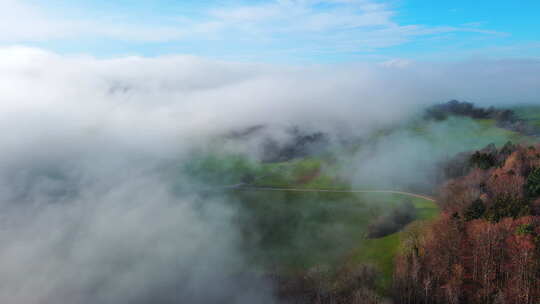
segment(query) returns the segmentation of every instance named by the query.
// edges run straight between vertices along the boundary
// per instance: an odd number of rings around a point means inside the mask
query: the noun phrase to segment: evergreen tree
[[[540,168],[535,168],[529,175],[527,179],[526,188],[527,192],[530,197],[535,197],[540,196]]]
[[[465,220],[468,221],[480,218],[485,214],[486,208],[482,200],[478,199],[477,199],[465,210],[464,215]]]

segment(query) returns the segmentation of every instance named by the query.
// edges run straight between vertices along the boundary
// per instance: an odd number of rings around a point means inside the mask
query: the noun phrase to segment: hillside
[[[442,246],[445,234],[439,230],[451,226],[448,218],[459,217],[463,222],[493,221],[504,222],[509,217],[534,216],[539,204],[525,189],[529,175],[539,164],[535,157],[540,150],[531,144],[538,140],[532,133],[508,126],[533,126],[533,111],[529,107],[527,121],[523,116],[524,111],[490,108],[486,109],[454,101],[436,107],[439,116],[433,118],[433,108],[406,122],[374,132],[367,137],[358,140],[340,141],[330,133],[304,131],[298,128],[284,128],[285,140],[272,139],[271,126],[257,126],[216,138],[215,144],[193,151],[183,165],[170,167],[170,175],[188,174],[194,182],[187,189],[181,179],[174,189],[180,193],[196,190],[207,196],[223,199],[236,211],[234,220],[240,232],[239,245],[247,262],[239,273],[269,278],[278,285],[276,292],[284,299],[305,303],[319,297],[322,302],[349,303],[359,288],[376,303],[393,296],[399,290],[400,295],[418,291],[420,286],[402,286],[400,282],[410,282],[411,268],[405,261],[410,261],[411,242],[431,236],[435,243],[416,246]],[[254,142],[261,150],[256,153],[239,152],[238,147],[249,146]],[[414,303],[421,297],[411,301],[395,298],[396,303]],[[436,203],[416,196],[435,196]],[[506,196],[506,192],[518,193],[518,200]],[[410,192],[413,196],[385,192]],[[424,267],[436,267],[426,262]],[[437,294],[435,284],[432,293]]]
[[[491,147],[476,152],[469,157],[465,175],[454,178],[443,185],[438,200],[442,213],[439,219],[426,227],[419,233],[411,233],[404,241],[396,266],[396,299],[398,303],[438,302],[445,303],[503,303],[535,303],[540,296],[540,236],[540,144],[527,146],[508,145],[499,149]]]
[[[474,194],[480,190],[486,191],[478,195],[485,200],[486,217],[501,219],[509,216],[503,212],[510,212],[510,216],[522,216],[531,215],[538,203],[534,200],[528,201],[525,207],[508,207],[508,202],[500,202],[499,196],[504,187],[524,188],[525,175],[538,165],[536,158],[537,153],[530,144],[538,140],[530,133],[518,128],[509,128],[509,123],[496,118],[506,112],[513,122],[513,126],[524,125],[522,117],[512,111],[491,109],[486,117],[463,117],[463,113],[454,113],[442,119],[432,122],[428,119],[424,121],[416,121],[409,125],[413,134],[438,148],[445,147],[457,156],[444,161],[438,168],[442,181],[451,178],[441,189],[437,198],[438,208],[428,201],[417,199],[413,200],[417,212],[416,221],[403,231],[372,239],[357,238],[347,255],[328,264],[320,263],[323,259],[311,265],[309,269],[334,265],[335,269],[327,268],[324,281],[330,286],[316,292],[313,288],[300,288],[303,292],[324,293],[328,301],[339,299],[346,302],[348,298],[346,290],[348,285],[341,283],[333,286],[331,282],[340,282],[345,274],[362,265],[372,265],[375,279],[368,289],[375,290],[377,294],[391,295],[393,273],[395,269],[401,270],[403,266],[401,257],[407,253],[406,245],[412,235],[426,234],[449,214],[454,214],[456,208],[462,208],[465,215],[458,213],[462,217],[471,217],[474,212],[468,209],[478,208],[476,204],[466,208],[455,202],[464,193],[452,193],[460,179],[467,180],[469,175],[478,174],[478,170],[494,170],[493,177],[474,186],[464,180],[466,190]],[[347,165],[347,158],[340,153],[340,157],[316,158],[300,159],[295,161],[265,164],[266,171],[261,178],[253,180],[254,185],[266,187],[270,186],[279,187],[338,189],[351,189],[351,184],[344,183],[347,179],[343,179],[335,172],[343,172],[339,168]],[[370,142],[356,144],[353,150],[356,154],[371,144]],[[287,284],[284,288],[289,298],[299,291]],[[385,208],[390,207],[389,203],[401,199],[396,195],[386,198]],[[520,172],[514,177],[512,172],[518,170],[515,158],[524,159],[519,168]],[[390,130],[374,138],[375,142],[394,133]],[[371,223],[375,221],[377,213],[370,211]],[[356,229],[364,230],[370,226],[361,226],[357,221]],[[439,208],[443,211],[441,216],[432,223],[438,213]],[[510,144],[511,141],[523,144],[523,146]],[[393,262],[397,254],[400,256],[397,263]],[[524,198],[527,194],[523,190],[520,195]],[[400,279],[393,283],[399,285]],[[316,283],[303,282],[308,285]],[[438,127],[443,125],[444,129]]]

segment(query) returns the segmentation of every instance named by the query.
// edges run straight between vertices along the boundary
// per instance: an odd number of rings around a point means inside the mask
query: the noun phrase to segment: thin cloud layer
[[[337,54],[372,51],[406,43],[420,37],[440,36],[448,33],[463,32],[480,35],[499,35],[500,33],[475,26],[431,26],[419,24],[401,24],[394,20],[397,12],[391,5],[377,1],[365,0],[338,1],[334,0],[301,1],[295,0],[250,3],[234,2],[215,6],[200,4],[194,5],[190,4],[175,6],[170,13],[153,13],[152,7],[139,9],[136,14],[145,17],[135,19],[131,16],[121,13],[126,7],[117,7],[119,11],[103,13],[98,9],[94,12],[91,7],[78,8],[72,4],[60,1],[53,7],[31,0],[5,0],[0,3],[0,42],[11,43],[70,42],[74,41],[83,42],[107,40],[111,43],[125,42],[168,43],[182,42],[202,46],[220,43],[223,52],[234,45],[238,46],[234,51],[248,57],[269,52],[274,55],[292,53],[306,57],[318,54]],[[127,9],[137,9],[136,5]]]

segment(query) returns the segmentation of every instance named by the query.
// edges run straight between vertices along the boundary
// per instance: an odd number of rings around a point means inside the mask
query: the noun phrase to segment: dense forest
[[[396,303],[537,303],[540,294],[540,145],[524,147],[508,144],[500,149],[489,147],[470,156],[465,175],[449,180],[441,187],[438,202],[443,212],[437,221],[424,227],[410,227],[403,242],[403,248],[396,261],[395,278]]]

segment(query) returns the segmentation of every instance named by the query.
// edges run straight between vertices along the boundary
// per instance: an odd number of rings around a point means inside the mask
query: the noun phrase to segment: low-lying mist
[[[472,61],[450,64],[413,63],[407,66],[360,64],[349,66],[282,66],[214,61],[190,56],[173,56],[154,58],[129,57],[114,59],[100,59],[84,56],[64,56],[37,49],[13,47],[0,49],[0,173],[0,303],[273,303],[271,283],[245,270],[249,268],[237,221],[242,207],[221,192],[229,190],[201,191],[215,186],[185,170],[183,165],[196,153],[234,152],[256,161],[262,159],[261,145],[269,138],[282,145],[291,140],[288,128],[297,127],[307,132],[323,132],[336,147],[347,138],[369,143],[369,148],[360,149],[346,161],[355,164],[342,172],[355,186],[384,188],[415,185],[429,185],[436,162],[477,143],[455,134],[457,124],[465,134],[478,126],[472,120],[433,122],[426,127],[428,138],[406,130],[393,131],[374,138],[373,133],[407,124],[429,104],[455,98],[473,101],[481,105],[500,105],[520,103],[539,104],[540,60]],[[265,126],[263,134],[226,144],[222,137],[260,125]]]

